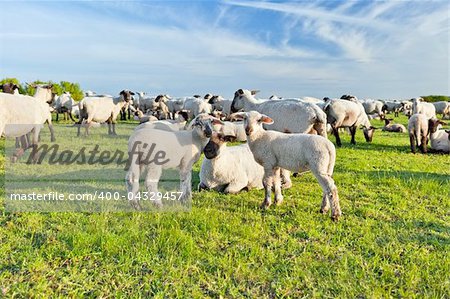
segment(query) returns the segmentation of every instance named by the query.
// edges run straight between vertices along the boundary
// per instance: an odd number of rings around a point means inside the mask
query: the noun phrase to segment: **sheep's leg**
[[[410,144],[411,152],[415,154],[416,152],[416,142],[414,134],[409,133],[411,134],[409,134],[410,140]]]
[[[272,204],[271,199],[272,181],[273,181],[272,174],[272,169],[265,169],[265,171],[263,179],[263,184],[265,191],[265,197],[263,202],[261,206],[263,209],[267,209]]]
[[[180,169],[180,190],[182,193],[181,197],[181,201],[186,203],[187,201],[191,199],[192,195],[191,184],[192,175],[191,171],[191,167],[187,167],[186,169]]]
[[[139,200],[136,195],[139,191],[139,181],[141,170],[141,166],[139,162],[139,154],[137,153],[130,152],[129,163],[125,181],[126,181],[127,193],[127,199],[129,200],[130,204],[133,208],[137,210],[141,210],[141,206]]]
[[[74,118],[72,114],[72,110],[69,110],[68,113],[69,116],[72,121],[76,123],[77,122]]]
[[[34,164],[35,163],[36,163],[38,159],[38,143],[40,130],[41,128],[36,127],[31,131],[33,132],[32,141],[32,146],[31,144],[32,149],[31,156]]]
[[[54,133],[54,129],[51,121],[49,118],[48,123],[48,127],[50,131],[51,137],[51,142],[55,142],[56,140]]]
[[[281,185],[280,168],[278,167],[273,170],[273,176],[274,196],[274,200],[276,205],[280,205],[282,203],[283,199],[283,197],[281,189]]]
[[[145,181],[146,190],[147,190],[149,198],[152,200],[157,207],[162,207],[163,205],[162,203],[160,194],[158,192],[158,183],[160,179],[162,172],[162,166],[158,166],[154,165],[156,166],[149,167],[147,173]]]
[[[331,209],[332,218],[335,222],[342,215],[339,202],[338,191],[336,187],[332,178],[327,174],[321,173],[313,172],[322,188],[323,192],[323,199],[328,198]],[[322,200],[322,211],[328,207],[324,204]]]
[[[281,169],[281,176],[282,184],[282,188],[287,189],[293,186],[292,185],[292,184],[290,176],[290,171],[289,171],[285,169]]]
[[[234,194],[238,193],[247,186],[247,182],[248,182],[247,178],[240,178],[239,177],[240,181],[234,181],[229,184],[228,185],[225,189],[224,187],[223,193],[227,193]]]
[[[356,144],[355,139],[356,130],[356,126],[353,126],[349,127],[349,128],[351,136],[351,144],[355,145]]]
[[[54,121],[58,121],[59,119],[59,114],[60,113],[56,112],[56,120]]]
[[[421,152],[426,154],[427,152],[427,137],[424,133],[423,135],[422,133],[421,142],[420,148]]]
[[[343,146],[342,145],[339,134],[338,130],[339,129],[335,127],[333,126],[332,125],[332,130],[334,135],[336,139],[336,145],[339,147]]]

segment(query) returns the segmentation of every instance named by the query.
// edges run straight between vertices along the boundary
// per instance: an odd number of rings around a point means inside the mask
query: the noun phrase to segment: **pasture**
[[[263,198],[263,190],[246,192],[235,195],[225,195],[210,191],[194,192],[191,211],[187,212],[150,213],[136,212],[82,213],[77,212],[41,213],[37,212],[13,213],[6,211],[4,185],[0,191],[0,297],[12,298],[33,297],[94,297],[111,298],[167,297],[194,298],[198,297],[307,298],[315,297],[336,298],[375,298],[390,297],[447,298],[450,293],[450,155],[410,154],[408,134],[376,131],[373,143],[365,143],[362,132],[358,129],[355,147],[350,144],[350,136],[342,134],[343,148],[338,148],[334,178],[339,191],[343,215],[338,223],[319,213],[322,192],[311,172],[293,179],[293,188],[284,191],[285,199],[282,205],[262,212],[259,207]],[[92,129],[117,146],[126,146],[128,135],[134,125],[127,123],[117,127],[119,136],[107,137],[105,128]],[[58,143],[70,146],[81,141],[88,142],[90,137],[76,138],[76,130],[61,122],[55,125],[68,134],[57,135]],[[124,179],[111,183],[110,188],[125,189]],[[194,169],[193,186],[198,184],[199,161]],[[1,155],[1,176],[5,176],[5,157]],[[407,125],[407,118],[402,116],[395,120]],[[381,121],[371,121],[375,126],[382,127]],[[93,188],[102,187],[101,183],[93,183]],[[52,171],[49,165],[41,171]]]

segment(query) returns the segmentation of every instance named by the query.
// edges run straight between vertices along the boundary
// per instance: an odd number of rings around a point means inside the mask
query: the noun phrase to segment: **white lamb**
[[[442,153],[450,153],[450,130],[446,130],[440,129],[441,125],[445,125],[447,124],[437,119],[430,119],[429,124],[430,142],[431,152]]]
[[[201,114],[194,119],[191,124],[192,129],[176,132],[163,130],[147,129],[135,130],[128,141],[129,162],[126,177],[126,183],[130,202],[135,208],[139,209],[140,205],[136,195],[139,190],[139,179],[142,172],[146,171],[145,183],[147,190],[150,194],[156,194],[158,191],[158,183],[162,174],[163,169],[167,169],[178,168],[180,176],[180,190],[182,194],[181,198],[184,202],[192,196],[191,186],[192,166],[199,158],[212,133],[212,128],[211,119],[206,115]],[[158,206],[162,205],[161,198],[156,198],[155,202]],[[155,157],[150,157],[153,151],[155,151]]]
[[[231,112],[236,112],[241,110],[248,111],[254,110],[269,116],[275,121],[273,125],[265,125],[265,128],[281,132],[290,133],[316,133],[326,138],[327,137],[326,126],[327,121],[325,113],[316,105],[311,103],[306,103],[296,100],[272,100],[263,102],[259,101],[254,97],[255,91],[239,89],[235,93],[231,108]]]
[[[212,110],[212,106],[209,103],[203,99],[196,97],[188,97],[184,102],[183,106],[183,110],[184,110],[188,112],[189,119],[191,119],[196,116],[200,114],[210,114]]]
[[[450,102],[442,101],[437,102],[431,103],[434,105],[436,110],[436,114],[441,114],[444,119],[449,117],[450,115]]]
[[[334,145],[327,139],[317,135],[299,134],[289,134],[273,131],[265,131],[262,124],[271,124],[274,122],[270,117],[255,111],[238,114],[244,118],[247,141],[255,159],[264,169],[264,177],[263,182],[265,190],[265,197],[262,207],[267,209],[271,204],[271,192],[273,187],[275,194],[275,203],[280,204],[283,199],[281,189],[280,170],[283,168],[295,172],[301,172],[309,169],[314,174],[322,188],[323,192],[321,212],[326,213],[331,205],[332,220],[337,220],[341,214],[339,202],[338,191],[332,178],[335,162],[336,153]]]
[[[248,145],[244,144],[237,146],[226,146],[227,142],[235,141],[235,137],[230,135],[226,135],[214,132],[211,137],[208,143],[203,150],[206,158],[202,162],[200,173],[200,182],[198,188],[200,192],[203,189],[211,189],[225,193],[237,193],[244,189],[248,190],[253,188],[260,189],[264,187],[262,183],[264,174],[264,168],[256,162]]]
[[[427,119],[436,118],[436,111],[435,106],[431,103],[423,102],[423,98],[414,98],[413,100],[412,98],[413,108],[413,114],[420,113],[418,114],[423,114],[425,115]]]

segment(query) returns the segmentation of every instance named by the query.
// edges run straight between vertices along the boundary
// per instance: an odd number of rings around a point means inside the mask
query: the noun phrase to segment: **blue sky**
[[[430,94],[450,94],[449,61],[449,4],[445,1],[303,1],[288,2],[223,0],[219,1],[26,1],[3,2],[0,14],[0,77],[18,77],[21,81],[44,80],[80,82],[82,89],[114,94],[125,88],[152,94],[167,93],[175,97],[210,92],[230,98],[238,88],[260,89],[262,97],[274,94],[287,97],[313,96],[318,97],[337,97],[347,92],[363,98],[404,98]]]

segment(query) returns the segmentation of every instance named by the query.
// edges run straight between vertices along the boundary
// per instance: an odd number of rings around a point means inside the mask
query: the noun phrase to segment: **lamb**
[[[174,119],[176,114],[177,113],[182,111],[184,104],[184,100],[183,98],[175,99],[171,99],[166,95],[169,99],[166,103],[167,106],[170,113],[171,118]]]
[[[427,145],[428,141],[427,137],[429,133],[429,123],[433,120],[428,120],[425,114],[416,113],[412,115],[409,119],[408,124],[408,131],[410,139],[410,145],[412,153],[416,153],[416,147],[418,147],[422,153],[427,153]]]
[[[376,100],[366,100],[361,102],[364,108],[366,114],[376,114],[381,118],[379,119],[384,119],[384,115],[383,108],[384,105],[383,102]]]
[[[382,129],[382,131],[395,132],[406,133],[407,131],[406,127],[404,125],[400,124],[394,124],[392,123],[393,119],[384,119],[385,123],[385,125]]]
[[[0,136],[11,137],[21,137],[31,132],[32,136],[31,147],[33,148],[32,153],[32,157],[33,161],[37,161],[37,149],[40,131],[44,123],[47,122],[51,133],[51,141],[55,141],[54,134],[49,107],[47,103],[52,97],[52,85],[47,85],[43,86],[35,86],[36,92],[34,97],[29,96],[4,93],[0,93]],[[17,149],[12,158],[13,163],[24,154],[26,147]]]
[[[450,117],[450,102],[442,101],[437,102],[431,103],[434,105],[436,112],[436,114],[441,114],[443,119]]]
[[[439,129],[440,125],[445,125],[447,124],[437,119],[430,119],[429,124],[430,144],[431,150],[429,151],[436,153],[450,153],[450,130]]]
[[[235,137],[231,135],[227,135],[220,133],[213,132],[211,137],[204,149],[205,158],[202,163],[199,176],[200,180],[198,187],[199,192],[204,189],[208,190],[212,189],[224,193],[237,193],[244,189],[250,190],[251,188],[262,189],[263,187],[262,180],[263,182],[264,171],[263,167],[256,162],[248,145],[244,144],[237,146],[227,147],[225,143],[235,141]]]
[[[140,110],[136,110],[134,114],[135,116],[135,120],[139,120],[140,124],[145,123],[151,121],[151,122],[156,121],[159,119],[151,114],[145,114]]]
[[[201,114],[192,120],[191,125],[192,130],[173,132],[169,131],[145,129],[135,130],[131,136],[128,142],[129,162],[126,177],[126,183],[130,202],[136,209],[140,209],[140,205],[136,195],[139,190],[139,180],[140,174],[146,170],[145,185],[148,192],[152,194],[157,192],[158,188],[158,184],[163,169],[175,168],[179,169],[180,179],[180,189],[183,201],[190,199],[192,194],[191,185],[192,166],[199,158],[212,133],[212,126],[210,116]],[[159,151],[158,161],[147,161],[151,150]],[[157,198],[154,203],[160,207],[162,204],[161,198]]]
[[[153,111],[153,110],[156,106],[154,102],[154,98],[153,97],[149,97],[143,92],[138,92],[138,100],[137,98],[138,104],[138,109],[144,112],[146,112],[149,110]]]
[[[351,96],[342,96],[347,99],[327,99],[327,100],[324,106],[324,110],[327,116],[327,120],[331,127],[336,139],[336,143],[338,147],[342,147],[338,129],[342,127],[348,127],[351,135],[351,144],[356,144],[355,139],[356,130],[359,126],[363,126],[363,130],[366,142],[371,142],[372,140],[375,128],[371,125],[367,116],[361,103]]]
[[[86,135],[89,135],[89,128],[95,123],[93,122],[100,123],[108,122],[108,134],[113,135],[117,135],[115,131],[115,125],[117,117],[124,105],[131,100],[131,92],[127,90],[123,90],[119,93],[119,97],[111,98],[113,97],[87,97],[79,102],[80,118],[79,124],[86,126]],[[78,130],[77,135],[80,136],[80,125],[78,125]]]
[[[265,128],[281,132],[290,133],[316,133],[326,138],[327,137],[326,128],[326,115],[317,105],[310,103],[304,103],[300,101],[292,100],[277,100],[262,102],[258,101],[254,96],[257,92],[240,89],[235,92],[234,98],[232,102],[231,109],[233,113],[241,110],[248,111],[254,110],[268,115],[274,119],[274,125],[265,124]]]
[[[156,103],[156,110],[153,110],[160,113],[161,117],[157,117],[160,119],[169,119],[170,117],[170,110],[167,104],[167,103],[169,100],[168,96],[166,95],[159,95],[155,98],[154,102]]]
[[[264,174],[263,183],[265,191],[265,197],[262,207],[267,209],[271,204],[271,192],[273,187],[275,194],[274,202],[278,205],[282,203],[283,197],[281,191],[280,172],[281,168],[295,172],[301,172],[309,169],[314,174],[322,188],[323,192],[321,212],[326,214],[331,204],[331,212],[333,220],[337,220],[341,216],[341,212],[339,202],[338,191],[332,178],[335,162],[336,153],[334,145],[327,139],[321,136],[305,134],[288,134],[275,131],[265,131],[262,124],[270,124],[274,122],[270,117],[255,111],[239,113],[244,120],[247,137],[247,142],[252,152],[255,159],[264,169]]]
[[[425,115],[427,119],[435,118],[436,116],[436,110],[433,104],[425,102],[424,103],[422,98],[414,98],[413,100],[412,98],[413,108],[413,114],[419,113]]]
[[[143,128],[149,128],[160,129],[164,130],[177,131],[186,129],[187,123],[187,117],[184,113],[177,118],[178,119],[172,120],[159,120],[155,117],[151,116],[148,118],[151,120],[144,122],[140,122],[142,123],[138,126],[137,126],[135,130],[137,130]]]
[[[412,116],[413,112],[413,103],[410,101],[402,101],[402,108],[404,112],[404,116],[405,114],[409,119]]]

